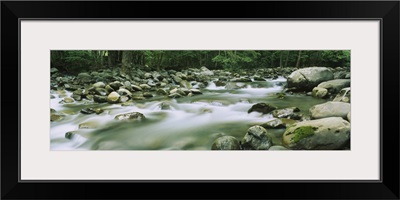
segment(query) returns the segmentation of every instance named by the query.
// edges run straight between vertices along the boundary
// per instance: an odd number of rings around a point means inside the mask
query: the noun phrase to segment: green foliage
[[[304,50],[300,51],[296,50],[203,50],[141,50],[129,51],[103,50],[95,51],[85,50],[69,51],[51,51],[51,66],[63,71],[71,73],[76,73],[93,70],[101,68],[113,68],[122,66],[125,70],[130,67],[143,66],[148,65],[152,70],[169,69],[179,70],[190,68],[197,68],[204,66],[210,69],[223,69],[233,71],[247,69],[283,67],[294,67],[298,64],[301,67],[319,66],[334,67],[350,67],[350,50],[324,50],[316,51]]]

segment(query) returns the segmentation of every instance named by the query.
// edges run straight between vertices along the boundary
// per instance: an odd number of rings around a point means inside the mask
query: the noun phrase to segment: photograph
[[[347,49],[339,50],[225,50],[50,50],[50,128],[49,142],[52,151],[93,150],[196,150],[202,151],[217,150],[241,151],[246,150],[351,150],[351,51]]]

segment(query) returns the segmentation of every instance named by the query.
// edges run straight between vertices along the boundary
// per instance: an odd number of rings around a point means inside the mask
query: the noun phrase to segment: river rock
[[[104,82],[96,82],[98,83],[94,83],[93,86],[95,88],[105,88],[105,86],[106,86]]]
[[[263,103],[258,103],[254,105],[248,110],[248,113],[255,112],[253,111],[259,112],[265,114],[267,114],[276,109],[277,109],[276,107],[269,104]]]
[[[106,85],[105,88],[106,93],[108,94],[114,91],[114,90],[110,85]]]
[[[339,117],[330,117],[326,118],[308,121],[299,122],[291,126],[287,129],[283,135],[282,141],[284,146],[291,149],[316,150],[333,150],[342,148],[349,142],[350,138],[350,123],[346,121]]]
[[[192,87],[192,86],[188,81],[184,80],[183,80],[179,83],[180,85],[180,86],[187,89],[191,89]]]
[[[248,77],[241,77],[239,78],[234,78],[229,81],[231,82],[252,82],[252,80]]]
[[[107,97],[107,101],[110,103],[118,103],[120,96],[117,92],[111,92]]]
[[[296,107],[290,107],[288,108],[273,110],[271,114],[276,118],[285,118],[298,120],[301,119],[302,115],[298,113],[294,113],[300,111],[300,109]]]
[[[158,89],[156,92],[157,94],[162,95],[166,95],[169,93],[164,89]]]
[[[200,90],[196,89],[190,89],[190,92],[194,94],[202,94],[202,92]]]
[[[82,96],[81,95],[73,94],[70,96],[76,101],[81,101],[82,100]]]
[[[53,113],[52,112],[50,116],[50,120],[51,122],[55,121],[59,121],[65,118],[65,115],[57,114]]]
[[[142,113],[136,112],[132,112],[130,113],[120,114],[116,116],[115,117],[116,120],[125,121],[140,121],[145,119],[145,117]]]
[[[115,81],[109,84],[111,88],[115,91],[116,91],[122,86],[124,85],[118,81]]]
[[[95,113],[95,109],[93,108],[84,108],[79,111],[83,114],[91,114]]]
[[[201,71],[201,75],[206,76],[213,76],[214,74],[214,72],[213,72],[204,66],[203,65],[200,69]]]
[[[83,82],[87,83],[91,82],[91,76],[87,73],[79,73],[77,77],[77,78]]]
[[[279,145],[275,145],[271,147],[267,150],[273,150],[271,151],[276,150],[274,151],[283,150],[290,150],[282,146]]]
[[[147,90],[152,89],[150,88],[152,87],[147,84],[140,84],[140,88],[145,89],[143,90]]]
[[[327,97],[328,93],[328,90],[324,88],[318,87],[314,87],[312,91],[312,94],[310,94],[314,97],[319,98],[323,98]]]
[[[64,103],[73,103],[74,101],[74,99],[69,97],[65,97],[63,100]]]
[[[124,88],[120,88],[117,92],[119,95],[123,96],[127,96],[131,97],[132,95],[132,93],[128,90]]]
[[[231,136],[224,136],[217,138],[213,143],[211,149],[212,150],[240,150],[240,144],[238,140],[235,137]]]
[[[351,113],[350,111],[347,115],[347,119],[350,123],[351,121],[351,114],[349,113]]]
[[[260,125],[261,126],[267,129],[276,129],[285,128],[297,122],[297,121],[292,119],[280,118],[281,119],[276,119],[272,120]]]
[[[108,95],[110,92],[104,88],[95,88],[95,94],[99,95],[104,96]]]
[[[329,117],[341,117],[345,119],[350,110],[351,107],[349,103],[337,102],[325,102],[327,103],[319,104],[314,106],[309,109],[310,113],[312,119],[317,119]]]
[[[58,69],[56,68],[51,68],[50,71],[51,74],[58,72]]]
[[[332,80],[320,83],[317,87],[324,88],[328,90],[328,92],[333,93],[331,94],[336,94],[342,89],[348,87],[350,87],[350,79],[334,79],[336,80]]]
[[[95,121],[94,120],[90,121],[84,122],[78,125],[78,128],[81,129],[93,129],[97,128],[102,124],[98,121]]]
[[[142,87],[135,85],[131,85],[132,89],[135,91],[141,91],[144,89]]]
[[[170,98],[178,98],[182,97],[182,95],[177,93],[173,93],[167,96]]]
[[[225,85],[225,88],[228,90],[238,89],[245,88],[247,85],[245,83],[229,82]]]
[[[333,100],[335,102],[341,102],[350,103],[351,90],[349,86],[348,88],[343,88],[336,96]]]
[[[267,150],[272,146],[272,142],[271,138],[267,135],[267,130],[264,128],[260,126],[256,125],[249,128],[247,132],[242,141],[242,148],[245,150]]]
[[[287,79],[287,87],[290,88],[296,88],[296,90],[303,91],[309,91],[316,86],[322,82],[326,81],[331,80],[333,79],[333,75],[332,71],[325,67],[308,67],[310,68],[305,68],[297,70],[291,73]]]
[[[106,96],[94,95],[93,98],[94,101],[98,103],[103,103],[107,102],[107,97]]]
[[[265,81],[265,79],[257,75],[254,75],[253,78],[255,81]]]
[[[154,95],[148,92],[144,92],[143,95],[143,97],[148,98],[154,97],[152,96]]]

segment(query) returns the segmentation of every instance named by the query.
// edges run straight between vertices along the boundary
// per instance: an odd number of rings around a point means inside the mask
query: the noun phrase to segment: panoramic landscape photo
[[[50,150],[350,150],[350,73],[350,50],[345,50],[52,50],[50,72]]]

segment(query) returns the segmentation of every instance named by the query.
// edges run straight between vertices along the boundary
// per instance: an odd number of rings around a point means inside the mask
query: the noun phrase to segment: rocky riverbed
[[[102,70],[84,73],[73,76],[62,74],[56,68],[51,68],[50,101],[50,137],[52,150],[262,150],[336,150],[350,149],[350,72],[348,68],[336,68],[314,67],[298,69],[292,68],[275,68],[252,70],[237,73],[220,70],[210,70],[204,67],[198,69],[192,68],[180,71],[168,70],[134,69],[128,74],[117,70]]]

